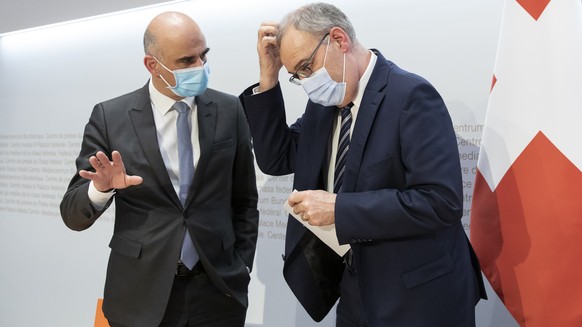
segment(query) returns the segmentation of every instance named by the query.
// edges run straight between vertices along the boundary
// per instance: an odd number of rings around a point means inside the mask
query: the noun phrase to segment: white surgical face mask
[[[176,82],[176,86],[171,86],[160,74],[160,76],[169,89],[173,91],[177,95],[183,97],[193,97],[202,94],[206,89],[208,85],[209,75],[210,73],[208,63],[204,63],[203,66],[175,70],[171,70],[161,63],[156,57],[153,58],[165,69],[173,73]]]
[[[309,77],[301,79],[301,85],[312,102],[325,106],[339,106],[343,101],[346,93],[345,70],[345,53],[344,53],[343,76],[343,81],[339,83],[333,80],[325,67],[325,63],[329,46],[329,37],[325,55],[323,66]]]

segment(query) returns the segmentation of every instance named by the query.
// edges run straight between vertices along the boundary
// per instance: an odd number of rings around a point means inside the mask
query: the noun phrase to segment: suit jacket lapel
[[[211,157],[211,153],[213,149],[217,119],[217,108],[215,103],[210,96],[209,97],[206,92],[196,98],[198,124],[199,134],[200,154],[197,166],[195,168],[194,180],[193,180],[186,203],[188,205],[200,187],[201,181]]]
[[[297,172],[303,172],[300,180],[305,182],[306,186],[301,186],[302,190],[306,187],[313,188],[314,184],[320,187],[324,187],[321,182],[325,183],[329,161],[329,153],[333,127],[336,121],[338,109],[335,107],[324,107],[312,104],[311,112],[306,117],[302,126],[302,130],[301,137],[303,138],[302,143],[307,144],[306,149],[307,157],[302,152],[300,159],[303,166],[296,169]],[[321,170],[314,170],[313,167],[321,167]]]
[[[344,173],[342,188],[346,192],[353,192],[356,186],[357,176],[360,171],[363,154],[368,137],[370,133],[379,107],[385,96],[385,90],[390,69],[385,59],[379,52],[375,52],[378,56],[377,61],[369,81],[364,92],[352,134],[348,155],[346,162],[346,169]]]
[[[129,111],[130,118],[139,143],[146,157],[152,168],[153,173],[166,193],[170,196],[177,206],[181,206],[179,199],[173,187],[159,149],[159,145],[152,110],[148,88],[148,84],[142,88],[142,94],[137,98],[136,103]]]

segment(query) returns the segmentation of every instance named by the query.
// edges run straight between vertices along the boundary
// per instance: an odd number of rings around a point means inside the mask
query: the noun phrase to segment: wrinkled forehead
[[[282,37],[280,40],[280,47],[279,51],[282,64],[286,67],[288,71],[293,72],[299,68],[309,57],[315,49],[320,40],[318,36],[305,32],[297,30],[293,28],[289,28],[287,32]]]

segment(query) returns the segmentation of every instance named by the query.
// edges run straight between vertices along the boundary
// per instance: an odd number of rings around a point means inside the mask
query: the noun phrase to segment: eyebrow
[[[301,59],[293,68],[293,72],[287,71],[289,74],[295,74],[299,69],[300,68],[304,66],[308,63],[309,57]],[[313,58],[310,59],[313,61]]]
[[[294,65],[294,71],[288,73],[293,74],[298,70],[304,66],[308,63],[309,57],[301,60],[299,62],[295,67]]]
[[[310,56],[306,58],[301,60],[294,68],[295,71],[294,72],[290,72],[288,73],[293,74],[298,71],[301,67],[305,66],[310,62],[307,60],[311,60],[312,63],[316,52],[319,48],[325,39],[330,33],[328,32],[323,36],[319,42],[316,47],[310,55]]]
[[[210,50],[211,49],[207,47],[200,55],[196,56],[185,56],[177,59],[178,62],[182,62],[186,60],[190,60],[194,59],[198,57],[200,58],[206,55]]]

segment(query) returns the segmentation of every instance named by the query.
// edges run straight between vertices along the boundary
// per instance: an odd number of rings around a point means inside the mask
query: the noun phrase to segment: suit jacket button
[[[82,212],[87,218],[91,218],[92,215],[90,211],[85,208],[82,208],[81,212],[82,210]]]

